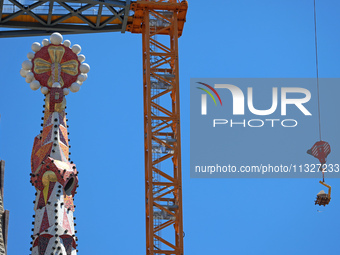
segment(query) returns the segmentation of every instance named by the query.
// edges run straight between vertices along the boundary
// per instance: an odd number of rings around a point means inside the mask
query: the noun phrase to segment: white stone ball
[[[85,61],[85,56],[83,54],[79,54],[81,55],[78,55],[78,59],[80,63],[81,61],[81,63]]]
[[[58,82],[54,82],[52,86],[54,88],[61,88],[61,84]]]
[[[81,46],[77,44],[76,44],[72,46],[72,50],[75,54],[79,54],[81,51]]]
[[[28,72],[27,70],[23,69],[20,70],[20,75],[25,78]]]
[[[72,84],[69,89],[72,91],[70,92],[74,92],[74,93],[79,91],[80,87],[81,86],[77,83],[72,83]]]
[[[77,79],[79,80],[77,81],[84,82],[85,81],[87,77],[85,75],[87,74],[80,74]]]
[[[49,90],[47,87],[41,87],[41,91],[44,95],[48,94]]]
[[[84,63],[80,65],[80,69],[81,73],[88,73],[90,70],[90,66],[88,64]]]
[[[80,86],[84,83],[78,80],[76,81]]]
[[[61,44],[63,39],[63,37],[60,33],[56,32],[54,33],[50,36],[50,40],[52,44],[57,45]]]
[[[68,95],[69,93],[69,89],[68,88],[64,88],[63,91],[64,95]]]
[[[29,60],[25,60],[22,64],[22,68],[26,70],[31,70],[32,68],[32,62]]]
[[[35,80],[30,83],[30,87],[32,90],[36,90],[39,89],[40,85],[40,82],[36,80]]]
[[[26,79],[24,80],[28,83],[31,83],[34,79],[34,74],[32,72],[28,72],[26,75]]]
[[[50,43],[48,39],[43,39],[42,44],[44,46],[48,46]]]
[[[63,44],[65,47],[70,47],[71,43],[70,40],[65,40]]]
[[[34,58],[35,54],[31,52],[30,51],[27,55],[27,58],[31,60],[32,59]]]
[[[40,50],[41,48],[41,47],[40,43],[36,42],[34,42],[31,47],[34,52],[36,52]]]

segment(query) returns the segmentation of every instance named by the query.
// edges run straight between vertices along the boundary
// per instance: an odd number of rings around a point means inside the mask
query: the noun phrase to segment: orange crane
[[[145,154],[145,179],[146,213],[146,254],[170,254],[183,255],[183,228],[182,209],[181,164],[180,117],[179,90],[178,40],[178,38],[182,33],[187,7],[187,2],[178,3],[174,0],[168,3],[139,1],[132,4],[131,8],[135,14],[132,24],[127,26],[127,30],[133,33],[142,33],[143,39],[143,68],[144,110]],[[159,233],[169,229],[174,232],[174,236],[166,239]],[[163,44],[163,36],[168,37],[168,45]],[[163,169],[159,168],[163,161],[168,166]]]
[[[15,37],[48,35],[55,31],[64,34],[89,33],[126,31],[142,34],[143,52],[144,130],[145,156],[146,250],[146,255],[163,254],[183,255],[183,233],[181,151],[179,86],[178,39],[182,34],[188,6],[187,1],[167,0],[150,0],[133,2],[108,0],[54,1],[44,0],[40,1],[26,0],[24,5],[20,0],[1,1],[0,26],[8,29],[0,32],[0,37]],[[15,28],[14,31],[7,28]]]

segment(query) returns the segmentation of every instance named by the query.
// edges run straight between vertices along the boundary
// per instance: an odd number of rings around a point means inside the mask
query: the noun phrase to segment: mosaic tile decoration
[[[78,44],[71,46],[71,42],[67,40],[63,42],[62,36],[58,33],[52,33],[50,40],[44,39],[42,43],[33,43],[31,48],[34,52],[27,55],[29,59],[23,62],[20,73],[30,85],[31,89],[35,90],[40,89],[45,96],[44,114],[41,133],[34,138],[31,159],[31,176],[30,181],[37,191],[34,208],[35,212],[34,220],[32,255],[41,255],[60,254],[77,255],[73,213],[75,207],[73,201],[78,185],[78,172],[75,164],[69,162],[69,144],[65,110],[66,106],[66,97],[69,92],[77,92],[87,77],[89,65],[82,63],[85,59],[84,55],[79,55],[81,48]]]

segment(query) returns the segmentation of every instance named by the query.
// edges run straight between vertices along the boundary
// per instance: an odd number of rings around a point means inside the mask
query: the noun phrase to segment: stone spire
[[[66,100],[65,96],[69,94],[69,90],[76,93],[86,79],[89,66],[81,63],[86,59],[83,55],[78,55],[81,50],[80,45],[74,45],[70,48],[71,42],[66,40],[62,43],[63,37],[58,33],[53,33],[49,39],[43,39],[42,46],[38,43],[33,43],[32,48],[34,52],[27,55],[29,59],[23,62],[21,74],[30,85],[31,89],[36,90],[40,88],[45,97],[44,114],[41,134],[35,136],[31,159],[31,183],[36,189],[34,205],[35,210],[31,250],[33,255],[49,255],[53,254],[64,255],[77,255],[76,243],[77,239],[73,214],[75,206],[73,202],[78,184],[78,172],[74,163],[69,161],[69,143],[65,110],[66,106]]]

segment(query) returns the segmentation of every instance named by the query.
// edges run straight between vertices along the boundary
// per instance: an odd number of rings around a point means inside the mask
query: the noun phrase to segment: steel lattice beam
[[[170,3],[137,1],[133,8],[137,17],[142,24],[143,46],[144,120],[145,142],[145,184],[146,206],[146,255],[165,254],[183,255],[183,230],[181,162],[180,108],[179,99],[178,39],[182,28],[178,23],[182,20],[179,16],[186,12],[187,2],[178,3],[174,1]],[[136,22],[129,27],[129,31],[138,32],[138,23]]]
[[[125,32],[129,20],[130,0],[124,1],[114,1],[110,0],[96,1],[92,0],[70,1],[57,0],[55,1],[42,0],[38,1],[33,1],[28,5],[24,5],[17,0],[8,0],[8,4],[4,4],[4,0],[0,0],[0,27],[6,28],[0,32],[0,38],[9,37],[19,37],[28,36],[47,35],[57,31],[66,34],[95,33],[102,32]]]

